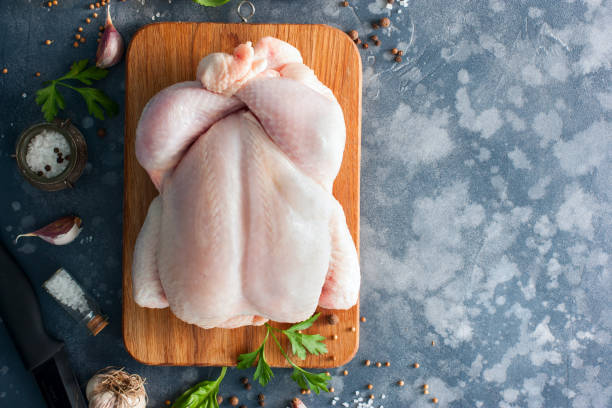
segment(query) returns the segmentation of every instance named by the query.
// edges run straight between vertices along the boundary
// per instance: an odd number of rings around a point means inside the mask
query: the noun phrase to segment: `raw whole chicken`
[[[153,308],[170,308],[179,319],[205,328],[261,325],[269,319],[280,322],[300,322],[313,314],[317,306],[334,309],[346,309],[356,304],[360,282],[358,256],[341,206],[332,195],[332,186],[341,164],[345,142],[345,125],[342,111],[332,92],[319,81],[312,70],[303,64],[300,52],[288,43],[267,36],[253,46],[250,42],[238,46],[232,54],[214,53],[202,58],[197,70],[197,81],[178,83],[159,92],[145,106],[136,131],[136,155],[160,193],[152,202],[136,243],[133,264],[133,294],[138,306]]]

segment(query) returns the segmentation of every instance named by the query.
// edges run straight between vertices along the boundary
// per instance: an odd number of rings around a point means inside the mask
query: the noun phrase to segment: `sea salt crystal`
[[[334,397],[333,400],[337,401],[341,398],[338,397]]]
[[[386,397],[385,393],[384,395],[383,393],[381,396],[382,399],[385,399]]]
[[[334,400],[332,400],[331,405],[335,406],[336,405],[336,401]]]
[[[343,407],[348,408],[349,406],[349,404],[347,402],[343,402],[342,405]]]
[[[55,273],[52,277],[43,284],[46,290],[59,302],[63,305],[84,315],[90,310],[83,290],[66,270],[62,268]]]
[[[355,391],[355,395],[359,395],[361,393],[359,391]]]
[[[70,146],[67,140],[61,133],[55,131],[45,130],[40,133],[31,139],[27,147],[26,158],[26,162],[31,171],[38,174],[42,173],[47,178],[52,178],[62,173],[68,167],[69,161],[66,157],[70,155]],[[58,164],[58,157],[60,153],[63,155],[63,160]],[[57,148],[58,152],[53,151]]]

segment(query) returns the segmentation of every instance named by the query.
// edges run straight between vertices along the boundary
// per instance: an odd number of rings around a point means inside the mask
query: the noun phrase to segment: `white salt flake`
[[[51,178],[60,174],[68,167],[69,161],[65,158],[70,155],[70,146],[64,136],[59,132],[44,130],[31,139],[27,147],[26,158],[26,162],[31,171],[35,173],[41,173],[47,178]],[[64,159],[58,163],[58,155],[61,153]],[[58,148],[58,153],[53,150]]]
[[[87,313],[90,309],[83,290],[66,270],[62,268],[55,273],[52,277],[43,284],[43,287],[59,302],[63,305],[78,312],[83,314]]]
[[[343,407],[348,408],[349,406],[350,405],[346,402],[344,402],[342,403]]]

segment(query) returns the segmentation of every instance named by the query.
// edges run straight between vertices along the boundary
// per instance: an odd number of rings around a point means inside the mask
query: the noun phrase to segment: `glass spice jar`
[[[95,337],[108,323],[108,318],[102,312],[98,304],[92,297],[87,294],[66,269],[60,267],[43,285],[46,291],[78,322],[84,325]]]
[[[46,191],[56,191],[73,187],[75,183],[81,175],[85,167],[87,160],[87,146],[84,138],[81,132],[73,125],[69,119],[64,120],[56,119],[52,122],[40,123],[32,126],[22,132],[17,141],[15,156],[19,170],[25,179],[34,186]],[[59,174],[52,177],[45,177],[44,171],[38,172],[34,171],[27,163],[28,148],[33,140],[44,132],[50,132],[61,134],[69,146],[69,150],[66,168]]]

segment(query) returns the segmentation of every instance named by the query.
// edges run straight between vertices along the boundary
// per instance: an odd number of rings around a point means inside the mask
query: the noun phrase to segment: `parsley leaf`
[[[203,381],[185,391],[174,403],[171,408],[219,408],[217,397],[219,390],[219,386],[225,375],[227,368],[223,366],[220,376],[214,381]]]
[[[270,332],[270,328],[268,328],[264,339],[259,348],[252,352],[239,355],[237,367],[239,369],[245,369],[251,367],[257,359],[257,366],[253,378],[255,380],[259,380],[259,383],[263,386],[267,385],[268,383],[274,375],[270,367],[265,359],[265,348]]]
[[[97,67],[93,65],[88,66],[89,60],[85,59],[73,63],[68,73],[58,79],[48,82],[47,86],[38,90],[36,94],[36,103],[40,106],[46,120],[51,121],[56,117],[60,109],[65,109],[65,102],[61,94],[58,89],[58,85],[71,89],[79,93],[85,101],[89,113],[101,120],[105,118],[104,114],[105,110],[110,116],[116,115],[119,110],[118,105],[113,101],[103,92],[97,88],[85,87],[79,87],[72,85],[67,81],[71,80],[78,81],[86,85],[91,85],[94,81],[102,79],[107,76],[108,71]]]
[[[311,327],[321,314],[319,313],[314,315],[306,321],[297,324],[281,332],[288,337],[292,347],[292,353],[303,360],[306,358],[306,352],[316,355],[328,353],[327,346],[322,342],[326,339],[319,334],[311,335],[299,333],[298,331],[307,329]]]
[[[196,4],[212,7],[214,7],[222,5],[226,3],[231,0],[193,0]]]
[[[285,330],[281,330],[273,327],[266,323],[266,335],[262,343],[259,348],[252,352],[239,355],[237,369],[245,369],[253,366],[257,360],[257,366],[253,378],[255,380],[259,379],[259,383],[263,386],[267,385],[270,380],[273,376],[273,372],[265,359],[265,346],[270,335],[271,336],[285,358],[294,369],[291,378],[303,389],[310,389],[318,394],[322,391],[329,392],[328,388],[328,384],[331,378],[325,373],[312,373],[305,370],[296,365],[288,356],[273,331],[276,331],[286,335],[292,346],[292,352],[301,359],[305,359],[307,352],[313,354],[322,354],[327,353],[327,348],[323,341],[325,338],[319,334],[311,335],[299,333],[300,330],[304,330],[312,326],[320,314],[316,314],[307,320],[299,323]]]

